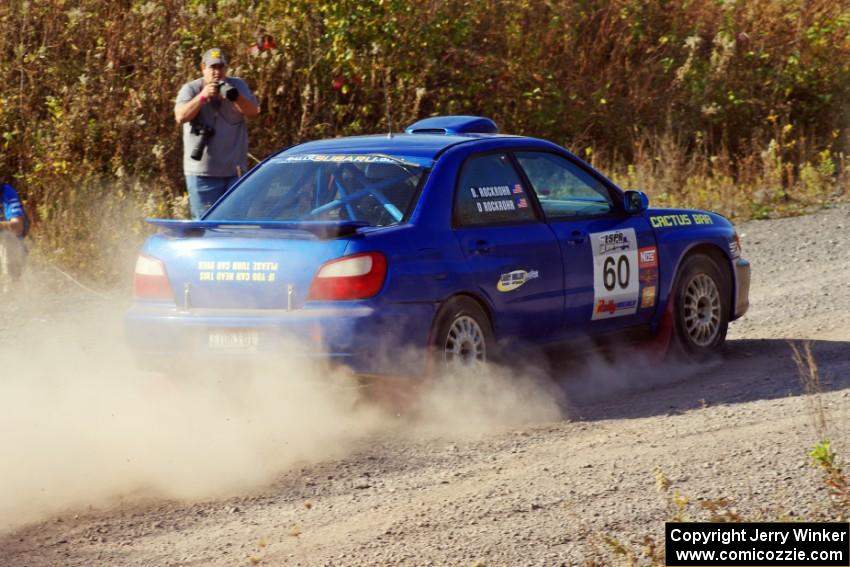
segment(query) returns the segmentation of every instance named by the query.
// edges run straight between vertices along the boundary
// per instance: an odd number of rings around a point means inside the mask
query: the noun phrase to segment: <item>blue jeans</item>
[[[189,201],[192,219],[197,219],[226,192],[229,187],[236,181],[237,177],[214,177],[190,175],[186,175],[186,183],[189,196]]]

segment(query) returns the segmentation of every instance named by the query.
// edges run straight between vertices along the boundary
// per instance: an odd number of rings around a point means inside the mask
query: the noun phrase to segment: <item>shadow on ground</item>
[[[553,360],[550,373],[560,385],[565,397],[566,418],[580,420],[626,419],[672,414],[707,406],[735,404],[801,395],[804,391],[789,341],[776,339],[728,341],[722,358],[701,364],[655,364],[635,358],[575,360]],[[811,341],[812,351],[818,366],[822,392],[850,389],[850,341]],[[801,345],[803,341],[794,340],[794,344]]]

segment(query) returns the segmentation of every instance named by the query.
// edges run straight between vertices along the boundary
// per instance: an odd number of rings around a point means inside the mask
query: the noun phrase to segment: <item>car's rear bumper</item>
[[[125,320],[125,334],[131,349],[148,366],[164,366],[175,362],[190,363],[197,361],[304,358],[314,358],[342,363],[358,374],[388,375],[393,374],[418,374],[422,367],[434,306],[427,304],[404,304],[380,308],[352,305],[339,308],[334,307],[291,310],[222,310],[200,309],[180,310],[173,306],[135,304],[127,313]]]
[[[735,311],[732,319],[736,319],[744,315],[748,309],[749,305],[748,297],[749,293],[751,274],[750,262],[742,258],[738,258],[735,263],[736,294],[735,303]]]

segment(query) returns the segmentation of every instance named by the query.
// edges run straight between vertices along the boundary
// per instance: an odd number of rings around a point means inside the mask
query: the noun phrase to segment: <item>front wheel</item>
[[[488,317],[478,303],[468,297],[455,297],[446,302],[438,314],[435,324],[435,331],[432,343],[432,350],[438,370],[472,367],[492,360],[494,345],[493,333]]]
[[[674,318],[673,333],[677,348],[689,358],[701,360],[714,353],[719,352],[725,342],[730,316],[731,283],[717,264],[711,257],[701,254],[697,254],[686,259],[682,265],[673,298],[674,304]]]

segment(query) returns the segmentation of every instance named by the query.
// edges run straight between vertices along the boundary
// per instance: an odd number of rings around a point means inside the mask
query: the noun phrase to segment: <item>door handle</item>
[[[570,235],[567,239],[567,244],[573,246],[583,244],[587,239],[587,234],[580,230],[573,230]]]
[[[472,254],[477,255],[484,255],[490,253],[490,248],[489,243],[485,240],[476,240],[470,244],[470,250]]]

